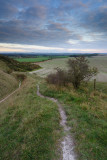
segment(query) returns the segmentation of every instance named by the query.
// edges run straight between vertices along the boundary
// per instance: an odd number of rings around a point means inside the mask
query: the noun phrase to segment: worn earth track
[[[61,146],[63,155],[61,156],[63,156],[63,160],[76,160],[76,156],[74,152],[74,146],[73,141],[71,137],[69,132],[70,128],[71,127],[68,127],[66,123],[67,121],[67,117],[64,110],[63,109],[62,105],[59,103],[57,99],[52,98],[45,96],[42,95],[39,91],[39,85],[37,85],[37,95],[43,98],[46,98],[56,103],[58,106],[59,111],[61,119],[60,123],[63,128],[64,132],[64,136],[65,135],[62,140],[61,142]]]
[[[20,88],[21,84],[21,82],[19,82],[19,87],[14,91],[6,97],[4,99],[0,100],[0,104],[6,100],[12,95],[15,93],[16,93],[16,91]]]

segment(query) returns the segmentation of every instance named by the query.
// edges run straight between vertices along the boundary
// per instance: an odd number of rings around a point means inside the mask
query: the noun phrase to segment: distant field
[[[46,61],[39,64],[43,69],[41,69],[41,70],[37,72],[37,76],[38,75],[42,77],[46,77],[49,73],[55,72],[55,68],[60,67],[58,68],[67,69],[67,62],[70,57],[67,58],[53,59],[50,61]],[[89,61],[91,66],[97,67],[100,73],[98,74],[97,79],[99,81],[101,81],[106,82],[107,80],[107,56],[95,56],[97,57],[88,58]]]
[[[97,67],[99,71],[106,73],[107,73],[107,56],[94,56],[96,57],[88,58],[88,59],[90,63],[90,65]]]
[[[20,62],[39,62],[48,60],[58,58],[67,58],[69,56],[39,56],[35,58],[16,58],[14,59]]]
[[[39,57],[37,58],[16,58],[15,60],[19,61],[20,62],[38,62],[45,61],[51,59],[48,57]]]

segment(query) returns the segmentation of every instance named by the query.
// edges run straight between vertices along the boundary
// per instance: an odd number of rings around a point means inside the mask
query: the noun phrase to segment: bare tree
[[[88,63],[89,63],[87,59],[83,56],[79,57],[77,57],[73,59],[69,59],[68,62],[69,69],[68,72],[69,81],[72,82],[72,83],[74,87],[75,88],[79,88],[80,85],[82,81],[88,81],[89,79],[97,74],[97,68],[93,67],[94,68],[90,68]]]

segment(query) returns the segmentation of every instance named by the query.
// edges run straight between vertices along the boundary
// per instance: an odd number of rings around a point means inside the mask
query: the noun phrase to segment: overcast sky
[[[0,52],[43,52],[41,53],[47,52],[51,53],[52,52],[64,53],[68,52],[73,53],[87,53],[87,52],[91,53],[96,52],[103,53],[107,53],[107,0],[0,0]]]

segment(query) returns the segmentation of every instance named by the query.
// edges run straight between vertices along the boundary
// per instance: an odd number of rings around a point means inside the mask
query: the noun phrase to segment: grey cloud
[[[35,6],[25,9],[20,12],[20,14],[19,18],[25,19],[29,19],[27,20],[32,19],[45,19],[46,17],[46,7],[42,6],[38,5],[40,6]]]
[[[62,0],[61,6],[63,7],[68,6],[72,8],[72,9],[75,8],[85,7],[86,9],[87,5],[80,0],[74,0],[76,1],[72,0]]]
[[[13,5],[9,3],[4,1],[0,1],[0,18],[2,19],[6,18],[10,18],[15,17],[16,13],[18,13],[18,12],[17,8]]]
[[[31,44],[39,45],[54,46],[60,45],[58,46],[60,46],[70,39],[73,38],[71,39],[79,38],[79,36],[73,32],[68,32],[68,30],[60,25],[61,24],[55,24],[54,27],[56,27],[54,31],[50,23],[50,28],[52,29],[45,29],[39,28],[36,26],[33,28],[32,29],[30,25],[24,25],[24,21],[22,26],[22,21],[18,20],[14,20],[16,21],[12,21],[6,22],[0,21],[0,42],[11,43]],[[58,30],[55,30],[59,28],[59,32]]]
[[[67,33],[70,33],[70,29],[69,31],[65,26],[64,28],[64,24],[58,23],[52,23],[48,25],[48,29],[50,30],[57,31],[63,31]]]
[[[87,13],[86,14],[81,20],[82,20],[82,23],[80,22],[81,25],[87,29],[89,29],[95,32],[107,32],[107,8],[104,8],[100,7],[99,9],[95,10],[90,12],[90,11]]]
[[[67,41],[72,39],[81,41],[83,44],[82,39],[82,35],[87,35],[87,33],[95,33],[93,32],[103,33],[107,31],[107,8],[103,5],[102,7],[92,10],[91,5],[95,2],[96,4],[97,0],[89,0],[92,2],[87,1],[86,3],[82,3],[86,1],[80,0],[59,0],[57,6],[55,0],[55,4],[52,0],[17,0],[0,0],[0,42],[8,43],[31,44],[39,45],[52,46],[57,46],[61,47],[65,45],[65,48],[67,45]],[[90,8],[87,8],[89,3],[90,5],[91,3]]]
[[[70,16],[74,16],[75,17],[79,14],[84,11],[84,8],[85,10],[88,6],[88,5],[84,3],[79,0],[74,0],[76,1],[72,0],[62,0],[59,6],[55,8],[50,8],[51,12],[50,10],[51,16],[54,20],[54,18],[59,19],[64,18],[66,22],[67,18],[68,20],[68,15],[70,19]]]

